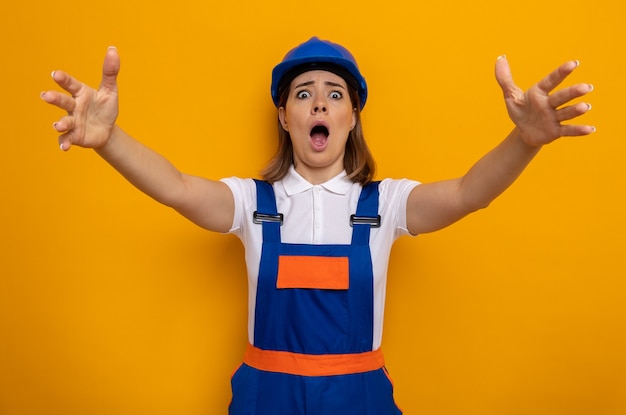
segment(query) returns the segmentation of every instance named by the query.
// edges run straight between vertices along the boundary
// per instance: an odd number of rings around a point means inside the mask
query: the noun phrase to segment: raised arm
[[[44,91],[41,95],[43,100],[64,110],[68,113],[52,125],[60,133],[59,142],[61,150],[67,151],[74,145],[86,148],[92,148],[136,187],[157,201],[173,208],[198,225],[210,230],[224,232],[230,228],[233,219],[234,203],[231,191],[224,183],[183,174],[162,156],[132,138],[115,124],[118,113],[118,100],[117,77],[120,67],[120,59],[117,50],[111,46],[108,50],[104,60],[102,81],[98,90],[93,89],[60,70],[51,74],[55,82],[70,95],[54,91]]]
[[[562,124],[589,111],[592,107],[586,103],[569,104],[572,100],[585,95],[594,89],[590,84],[578,84],[554,91],[578,66],[577,60],[564,63],[538,83],[525,92],[515,85],[508,62],[505,57],[499,57],[496,63],[496,79],[503,92],[508,113],[515,126],[511,133],[495,148],[484,156],[461,178],[417,186],[412,192],[407,203],[407,223],[409,231],[413,234],[431,232],[447,226],[457,221],[473,211],[486,207],[499,195],[510,186],[543,146],[563,136],[580,136],[593,133],[596,128],[586,125]]]

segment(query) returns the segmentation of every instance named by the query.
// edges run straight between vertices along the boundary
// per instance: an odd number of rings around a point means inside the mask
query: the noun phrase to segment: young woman
[[[68,112],[53,126],[60,134],[60,148],[66,151],[73,145],[92,148],[139,189],[207,230],[236,233],[245,245],[249,284],[249,343],[242,364],[232,378],[233,398],[228,412],[232,414],[399,414],[380,350],[388,259],[392,243],[401,235],[431,232],[449,225],[476,210],[485,207],[514,181],[542,146],[562,136],[581,136],[596,130],[588,125],[560,124],[586,113],[591,107],[587,103],[570,104],[571,100],[591,92],[592,85],[580,84],[555,90],[578,65],[575,61],[566,62],[525,93],[514,84],[506,58],[502,57],[496,61],[496,78],[503,91],[508,112],[516,127],[499,145],[480,159],[463,177],[424,185],[410,180],[374,180],[374,164],[361,130],[360,112],[367,101],[367,85],[351,53],[340,45],[314,37],[291,50],[273,70],[271,95],[278,109],[279,149],[263,173],[265,181],[231,178],[215,181],[183,174],[164,158],[131,138],[115,124],[118,110],[116,77],[120,66],[117,50],[110,47],[105,57],[101,87],[97,91],[58,70],[51,76],[69,95],[53,91],[41,93],[43,100]]]

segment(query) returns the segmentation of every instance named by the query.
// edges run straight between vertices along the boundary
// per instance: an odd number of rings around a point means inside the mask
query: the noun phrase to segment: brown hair
[[[356,123],[354,128],[350,132],[346,144],[344,158],[344,168],[350,180],[365,185],[372,181],[375,173],[375,162],[365,140],[363,132],[360,114],[360,106],[358,92],[348,84],[349,95],[352,105],[356,112]],[[266,180],[272,183],[280,180],[284,178],[288,172],[290,167],[293,163],[293,148],[289,132],[283,129],[282,125],[278,119],[278,147],[276,152],[267,165],[261,172],[262,177]],[[285,88],[281,93],[278,107],[285,107],[290,92],[290,88]]]

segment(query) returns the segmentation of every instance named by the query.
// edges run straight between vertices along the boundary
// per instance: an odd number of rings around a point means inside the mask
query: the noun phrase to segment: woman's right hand
[[[55,82],[70,95],[55,91],[46,91],[40,95],[45,102],[57,106],[68,113],[52,125],[60,133],[59,142],[61,150],[68,151],[72,145],[95,149],[102,148],[108,141],[112,133],[118,113],[118,93],[116,80],[120,67],[120,60],[116,47],[108,47],[103,66],[103,74],[100,88],[96,90],[80,82],[63,71],[56,71],[51,74]]]

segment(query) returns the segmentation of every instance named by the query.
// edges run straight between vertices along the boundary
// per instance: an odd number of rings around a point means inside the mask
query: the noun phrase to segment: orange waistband
[[[306,376],[327,376],[360,373],[379,369],[384,366],[384,358],[381,350],[349,354],[335,354],[315,355],[295,353],[282,351],[264,350],[248,344],[243,360],[245,364],[260,370]]]

